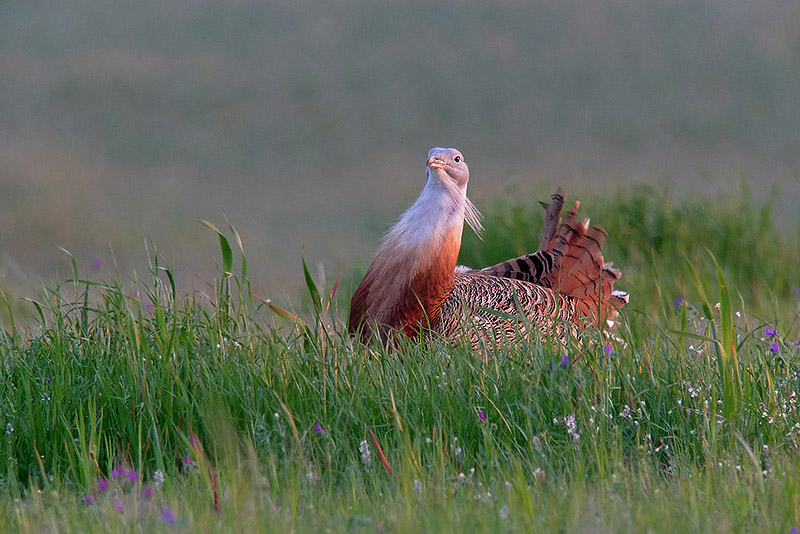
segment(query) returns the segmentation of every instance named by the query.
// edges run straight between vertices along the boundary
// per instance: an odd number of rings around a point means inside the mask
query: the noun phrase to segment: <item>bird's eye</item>
[[[454,157],[454,161],[457,163],[458,163],[462,162],[463,158],[461,155],[457,155]]]

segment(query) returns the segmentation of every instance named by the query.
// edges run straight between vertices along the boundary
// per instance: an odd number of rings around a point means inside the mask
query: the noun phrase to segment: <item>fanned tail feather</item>
[[[576,299],[576,309],[579,315],[601,327],[614,319],[619,314],[618,310],[628,302],[628,293],[614,290],[614,285],[621,275],[620,271],[604,261],[602,251],[607,235],[605,231],[598,227],[589,225],[589,219],[579,220],[576,214],[580,203],[576,202],[551,238],[545,243],[545,247],[550,247],[554,254],[562,254],[561,260],[555,268],[542,277],[542,285],[552,288],[562,294]]]
[[[544,209],[542,230],[539,235],[539,251],[521,256],[480,270],[481,273],[496,276],[515,279],[549,287],[548,283],[544,281],[546,276],[560,266],[566,242],[556,242],[556,233],[561,224],[561,212],[565,198],[562,189],[558,189],[551,197],[552,203],[539,202]]]
[[[539,250],[542,251],[551,247],[546,246],[554,237],[561,222],[561,212],[565,199],[563,190],[559,187],[555,193],[551,197],[552,203],[540,202],[544,210],[543,219],[543,225],[539,235]]]
[[[580,203],[576,201],[562,221],[561,214],[565,198],[560,187],[552,197],[552,203],[542,203],[544,210],[542,231],[539,236],[539,250],[534,253],[518,257],[478,271],[484,274],[521,280],[550,288],[565,296],[576,298],[576,310],[579,316],[600,327],[606,325],[611,326],[620,309],[629,301],[628,293],[614,289],[614,285],[621,275],[620,271],[613,268],[612,264],[604,262],[602,251],[607,235],[601,228],[589,225],[589,219],[579,220],[577,214]]]

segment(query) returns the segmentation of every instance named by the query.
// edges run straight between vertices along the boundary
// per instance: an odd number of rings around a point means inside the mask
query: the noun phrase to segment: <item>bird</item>
[[[603,260],[602,248],[607,236],[602,229],[578,218],[579,201],[561,219],[565,196],[561,187],[552,195],[549,203],[542,202],[544,213],[538,251],[483,268],[475,269],[457,264],[465,221],[479,236],[483,230],[479,211],[467,197],[469,169],[462,153],[454,148],[435,147],[429,151],[425,170],[426,182],[421,194],[385,235],[373,260],[351,298],[348,332],[363,343],[393,344],[399,337],[417,339],[423,336],[439,337],[455,343],[465,341],[476,351],[509,345],[522,338],[543,340],[554,338],[563,344],[576,339],[590,326],[603,330],[613,326],[619,311],[629,300],[628,293],[613,288],[622,273]]]

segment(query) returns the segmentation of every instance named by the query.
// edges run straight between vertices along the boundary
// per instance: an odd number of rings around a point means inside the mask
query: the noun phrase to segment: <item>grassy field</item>
[[[358,273],[346,275],[339,286],[308,276],[305,304],[267,303],[249,291],[248,268],[236,231],[225,227],[220,237],[220,272],[215,282],[188,296],[176,294],[171,267],[152,254],[150,278],[96,280],[81,271],[24,306],[31,318],[5,313],[0,334],[0,449],[0,531],[9,532],[211,531],[216,532],[513,532],[517,531],[666,532],[793,532],[800,524],[800,340],[800,228],[790,225],[775,229],[770,201],[755,204],[745,189],[727,198],[686,197],[675,200],[659,190],[636,188],[584,202],[582,210],[610,232],[606,256],[624,271],[619,285],[633,294],[615,341],[579,351],[525,340],[503,353],[482,355],[436,342],[415,343],[391,353],[352,344],[343,331],[347,302]],[[540,213],[534,201],[499,202],[488,212],[486,241],[466,238],[461,263],[482,264],[532,248]]]

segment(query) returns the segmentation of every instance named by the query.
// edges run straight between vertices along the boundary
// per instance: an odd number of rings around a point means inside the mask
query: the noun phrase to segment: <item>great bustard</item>
[[[477,232],[481,231],[480,215],[466,196],[469,170],[462,154],[454,148],[434,148],[429,151],[426,169],[426,184],[420,196],[386,235],[374,259],[352,298],[348,330],[367,343],[376,336],[385,343],[398,333],[412,337],[428,332],[454,340],[466,338],[476,350],[484,343],[496,345],[516,339],[518,335],[540,337],[555,335],[562,342],[588,325],[603,327],[611,322],[628,300],[628,294],[612,289],[621,272],[604,262],[601,249],[606,237],[604,230],[577,219],[578,203],[561,219],[564,196],[560,187],[545,208],[539,251],[478,270],[457,266],[464,220]]]

